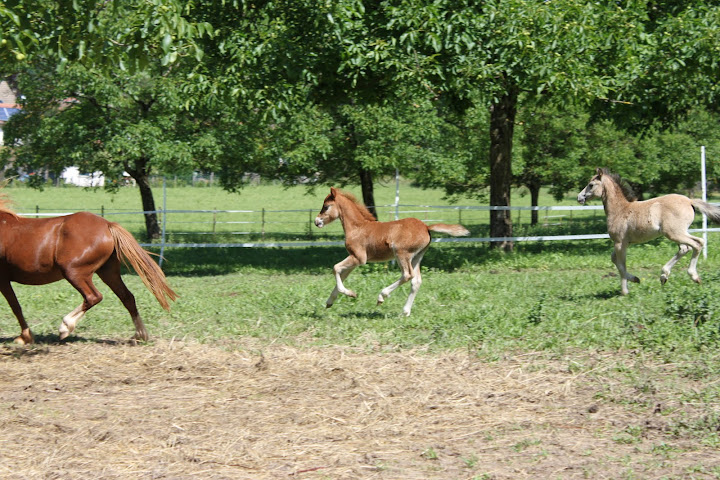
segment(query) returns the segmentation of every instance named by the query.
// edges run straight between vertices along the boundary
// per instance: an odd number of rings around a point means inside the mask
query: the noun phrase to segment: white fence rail
[[[173,232],[172,236],[183,235],[215,235],[218,225],[260,225],[260,231],[252,232],[221,232],[226,235],[264,234],[267,226],[280,224],[287,225],[293,223],[306,226],[312,231],[312,224],[316,211],[312,209],[280,210],[157,210],[153,212],[147,211],[107,211],[103,208],[101,212],[102,216],[136,216],[152,213],[158,214],[164,223],[170,217],[177,214],[193,215],[208,214],[213,216],[212,221],[169,222],[174,225],[179,223],[190,224],[211,224],[211,231]],[[442,206],[420,205],[392,205],[376,206],[381,215],[381,220],[390,220],[397,216],[403,217],[425,215],[424,222],[453,222],[462,223],[462,212],[514,211],[520,216],[524,212],[543,212],[539,219],[547,225],[552,220],[565,218],[569,215],[550,215],[550,213],[568,211],[572,220],[572,212],[584,212],[602,210],[602,205],[584,206],[538,206],[534,207],[518,206]],[[176,248],[224,248],[228,247],[249,248],[326,246],[343,245],[344,241],[327,241],[241,242],[168,242],[164,227],[163,236],[159,242],[140,244],[145,247]],[[511,241],[516,242],[587,240],[609,238],[607,233],[589,234],[549,235],[498,237],[483,237],[435,238],[432,242],[464,242],[477,243]],[[276,222],[267,219],[267,215],[280,213],[308,215],[305,220]],[[217,220],[219,214],[251,214],[260,215],[260,220]],[[63,216],[74,212],[40,212],[38,207],[35,212],[19,214],[27,217]],[[690,229],[691,232],[720,232],[720,228]],[[455,217],[451,220],[447,219],[451,211]],[[429,218],[431,214],[442,218]]]

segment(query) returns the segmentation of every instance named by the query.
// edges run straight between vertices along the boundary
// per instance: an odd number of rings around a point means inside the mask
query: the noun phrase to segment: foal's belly
[[[659,230],[647,230],[649,231],[636,232],[629,236],[629,243],[633,244],[644,243],[655,239],[661,236],[662,232]]]

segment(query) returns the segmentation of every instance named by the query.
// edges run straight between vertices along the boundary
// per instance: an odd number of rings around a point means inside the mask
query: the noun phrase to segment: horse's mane
[[[378,221],[375,217],[367,208],[367,207],[360,203],[354,195],[348,192],[341,190],[337,190],[337,193],[349,200],[356,206],[358,210],[366,220],[373,221]]]
[[[5,184],[0,184],[0,212],[9,213],[13,215],[18,216],[11,207],[12,203],[13,203],[8,194],[3,191]]]
[[[626,200],[630,202],[634,202],[638,199],[629,183],[619,175],[615,173],[611,172],[606,168],[601,168],[602,176],[606,176],[610,178],[619,188]]]

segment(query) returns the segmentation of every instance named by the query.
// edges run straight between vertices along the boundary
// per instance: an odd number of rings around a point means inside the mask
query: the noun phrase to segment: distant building
[[[62,180],[67,184],[71,184],[84,187],[95,187],[104,186],[105,182],[105,178],[102,172],[97,171],[89,174],[80,172],[78,167],[73,166],[71,167],[66,167],[63,171],[61,175]]]
[[[4,145],[3,127],[10,117],[20,111],[20,106],[16,103],[17,99],[17,93],[11,86],[9,82],[4,80],[0,82],[0,145]]]

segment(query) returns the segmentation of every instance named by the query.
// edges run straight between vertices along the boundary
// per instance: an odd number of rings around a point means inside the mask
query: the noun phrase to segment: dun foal
[[[623,296],[628,294],[627,281],[639,283],[639,279],[626,271],[626,251],[629,244],[643,243],[663,235],[679,245],[679,251],[663,266],[660,278],[662,285],[666,282],[675,263],[692,249],[693,253],[687,272],[696,283],[700,283],[697,268],[698,256],[704,244],[703,239],[688,234],[688,229],[694,219],[696,210],[707,215],[710,220],[720,224],[720,208],[699,200],[676,194],[671,194],[644,201],[636,201],[631,191],[618,175],[610,173],[607,169],[598,169],[589,184],[578,194],[577,201],[582,204],[593,198],[602,198],[607,219],[608,233],[614,244],[614,249],[611,257],[621,276],[621,288]]]
[[[380,222],[363,206],[357,203],[354,196],[331,187],[331,192],[325,199],[321,210],[315,220],[316,226],[320,228],[339,218],[345,233],[345,246],[350,256],[333,267],[336,280],[336,285],[326,303],[327,308],[332,306],[340,292],[351,297],[358,297],[355,292],[346,288],[343,283],[353,269],[368,262],[381,262],[396,258],[402,272],[400,279],[382,290],[378,297],[378,305],[383,303],[394,290],[407,281],[411,281],[411,291],[402,311],[406,316],[410,315],[413,303],[422,282],[420,267],[421,261],[431,241],[430,231],[446,233],[455,236],[469,235],[469,231],[460,225],[435,224],[430,226],[415,218],[409,218],[388,222]]]

